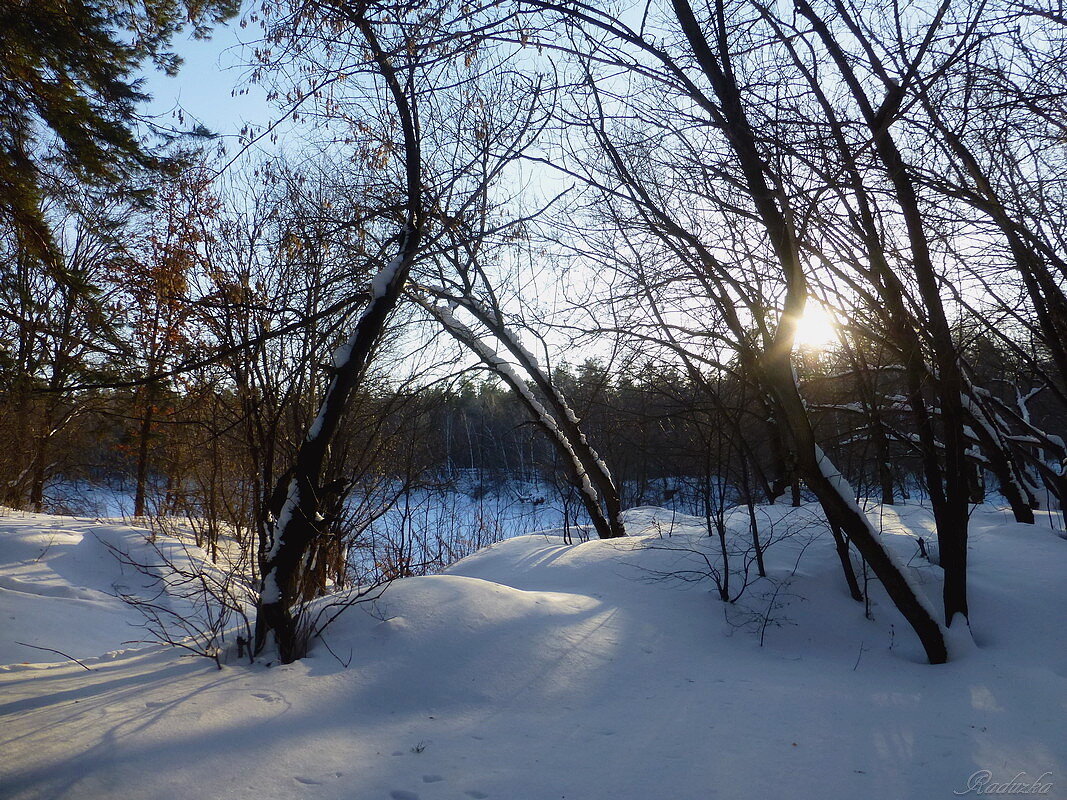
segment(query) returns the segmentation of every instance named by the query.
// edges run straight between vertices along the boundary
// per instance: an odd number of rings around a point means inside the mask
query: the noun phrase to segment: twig
[[[16,641],[16,644],[31,648],[54,653],[64,657],[76,663],[84,669],[88,671],[93,671],[93,669],[87,666],[81,661],[76,658],[56,649],[24,643]]]

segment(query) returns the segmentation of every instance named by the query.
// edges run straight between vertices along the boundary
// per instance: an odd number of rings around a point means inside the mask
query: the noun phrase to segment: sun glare
[[[796,347],[819,350],[828,349],[837,343],[837,331],[834,319],[822,306],[814,303],[809,303],[806,307],[803,315],[799,321],[796,336]]]

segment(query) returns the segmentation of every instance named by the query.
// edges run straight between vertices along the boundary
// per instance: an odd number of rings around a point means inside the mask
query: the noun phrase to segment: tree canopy
[[[140,71],[148,60],[171,75],[177,70],[181,60],[167,48],[175,35],[190,26],[195,36],[206,36],[211,27],[236,14],[237,0],[141,0],[132,3],[115,0],[4,0],[0,5],[0,134],[0,212],[22,241],[25,250],[59,268],[54,239],[43,208],[48,183],[64,175],[84,186],[112,189],[129,184],[129,179],[146,168],[158,168],[161,162],[138,132],[138,104],[150,98],[143,92]]]

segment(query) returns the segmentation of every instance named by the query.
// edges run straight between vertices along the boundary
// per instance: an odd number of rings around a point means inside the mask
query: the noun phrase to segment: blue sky
[[[270,119],[272,110],[261,87],[244,84],[249,70],[245,65],[251,60],[251,53],[242,43],[250,41],[258,34],[258,29],[241,29],[234,19],[227,25],[216,29],[211,39],[198,41],[184,36],[174,42],[174,49],[185,61],[176,77],[169,77],[155,69],[146,74],[146,89],[153,99],[146,109],[148,113],[160,116],[158,123],[179,126],[178,109],[183,109],[186,129],[194,119],[232,143],[246,123],[263,125]],[[246,94],[233,95],[234,89],[248,89]]]

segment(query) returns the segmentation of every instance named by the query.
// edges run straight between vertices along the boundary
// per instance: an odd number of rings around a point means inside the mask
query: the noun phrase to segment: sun
[[[838,331],[837,324],[833,316],[821,305],[814,303],[808,303],[798,323],[795,342],[797,348],[816,350],[827,350],[838,343]]]

